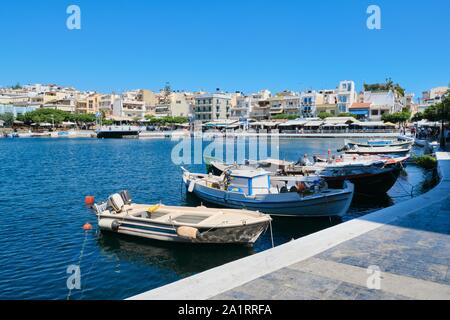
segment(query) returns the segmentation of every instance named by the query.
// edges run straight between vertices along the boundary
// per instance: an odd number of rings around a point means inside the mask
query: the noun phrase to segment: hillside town
[[[383,125],[388,115],[406,112],[410,118],[422,113],[428,108],[442,101],[449,88],[444,86],[429,89],[423,92],[421,97],[417,97],[412,93],[408,93],[399,85],[393,83],[391,79],[387,79],[385,84],[364,84],[362,90],[358,91],[355,82],[350,80],[340,81],[335,88],[315,90],[306,90],[299,92],[287,90],[281,92],[273,93],[266,89],[258,92],[249,94],[239,91],[230,93],[217,89],[213,92],[192,92],[173,90],[168,82],[158,93],[144,88],[120,93],[103,93],[78,90],[72,87],[67,87],[50,84],[18,85],[0,88],[0,115],[8,114],[17,121],[24,114],[42,109],[58,110],[76,115],[91,115],[109,121],[133,122],[172,117],[185,120],[180,122],[222,123],[229,124],[241,121],[251,121],[270,128],[274,121],[292,121],[288,124],[295,124],[295,120],[316,125],[319,119],[343,117],[351,117],[368,126]],[[5,127],[5,119],[2,119],[0,125]]]

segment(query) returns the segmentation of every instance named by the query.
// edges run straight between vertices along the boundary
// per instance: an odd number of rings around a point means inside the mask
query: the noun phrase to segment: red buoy
[[[83,230],[88,231],[93,229],[92,225],[89,223],[85,223],[83,227]]]
[[[91,206],[95,203],[95,199],[94,196],[86,196],[85,199],[85,204],[89,206]]]

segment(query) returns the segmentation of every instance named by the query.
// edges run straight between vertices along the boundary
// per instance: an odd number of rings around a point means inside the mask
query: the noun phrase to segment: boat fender
[[[177,228],[177,234],[179,237],[191,240],[194,240],[200,237],[200,233],[198,229],[196,228],[184,226],[182,226]]]
[[[117,220],[111,219],[100,219],[98,223],[100,229],[104,230],[113,231],[118,231],[120,224]]]

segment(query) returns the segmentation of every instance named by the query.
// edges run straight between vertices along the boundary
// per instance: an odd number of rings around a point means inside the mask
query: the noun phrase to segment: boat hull
[[[133,138],[138,138],[139,136],[139,132],[137,131],[101,131],[97,132],[97,138],[102,139],[114,139]]]
[[[403,149],[399,150],[395,149],[391,150],[382,150],[382,148],[366,148],[368,149],[356,150],[349,150],[345,151],[346,154],[367,155],[395,155],[400,157],[405,156],[411,151],[408,149]]]
[[[403,142],[388,144],[385,145],[381,144],[380,145],[374,144],[373,145],[365,143],[352,142],[348,142],[346,143],[350,148],[357,147],[371,147],[375,148],[390,147],[407,148],[409,147],[414,143],[410,142]]]
[[[387,193],[393,186],[396,182],[402,170],[402,164],[396,164],[389,167],[383,168],[378,168],[376,172],[369,172],[363,173],[368,169],[363,167],[361,169],[362,174],[351,174],[351,172],[342,174],[335,176],[330,176],[322,173],[318,173],[319,176],[325,179],[330,188],[339,189],[343,188],[345,180],[347,180],[354,184],[355,193],[362,195],[378,195]],[[207,167],[207,172],[219,176],[223,173],[223,170],[212,164]],[[297,173],[301,175],[301,172]]]
[[[270,222],[268,221],[241,226],[208,228],[198,228],[199,236],[194,239],[189,239],[179,236],[177,232],[177,226],[152,222],[145,222],[141,220],[137,220],[132,218],[122,218],[115,220],[109,216],[104,216],[100,215],[98,220],[108,219],[116,221],[118,227],[113,229],[102,227],[100,222],[99,225],[102,232],[106,232],[122,234],[136,237],[156,240],[160,241],[186,243],[205,244],[238,244],[253,245],[260,236],[268,227]]]
[[[252,196],[247,196],[241,193],[228,192],[221,190],[207,187],[196,183],[192,191],[193,194],[203,201],[212,204],[235,209],[243,209],[257,211],[275,216],[302,217],[312,217],[341,216],[345,215],[349,208],[353,197],[353,185],[349,184],[346,189],[324,192],[319,195],[303,197],[299,194],[295,192]],[[191,181],[185,180],[188,191]]]
[[[322,176],[328,183],[329,187],[334,188],[339,188],[343,186],[344,181],[348,179],[354,184],[355,188],[355,193],[362,195],[378,195],[387,193],[393,186],[396,182],[402,170],[401,165],[397,165],[391,168],[379,169],[383,171],[377,173],[373,173],[350,176],[338,177]]]

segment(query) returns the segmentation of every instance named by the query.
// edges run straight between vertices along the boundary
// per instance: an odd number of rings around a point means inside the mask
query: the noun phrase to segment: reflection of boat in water
[[[321,178],[312,176],[308,177],[300,176],[271,177],[267,171],[256,169],[246,169],[228,170],[219,176],[191,173],[184,169],[183,180],[189,192],[193,193],[202,200],[217,205],[233,208],[243,208],[262,212],[277,216],[304,217],[343,216],[347,211],[352,201],[354,186],[347,180],[340,189],[333,189],[328,187]]]
[[[388,157],[376,156],[344,155],[327,159],[322,159],[315,156],[313,163],[305,158],[296,163],[280,160],[275,160],[271,159],[256,161],[247,161],[244,165],[230,164],[224,164],[223,162],[212,160],[207,165],[208,172],[212,172],[215,175],[219,175],[228,169],[239,168],[243,169],[260,168],[270,172],[275,176],[286,176],[317,175],[325,179],[329,186],[333,188],[342,188],[345,180],[348,180],[355,185],[355,193],[368,195],[377,194],[383,194],[392,188],[403,168],[403,163],[409,157],[392,158]]]
[[[98,240],[101,249],[105,255],[116,257],[118,261],[125,261],[131,263],[145,264],[152,269],[158,269],[165,273],[168,272],[171,278],[173,277],[172,272],[181,277],[187,276],[207,270],[250,255],[255,253],[255,248],[246,246],[219,246],[210,244],[206,244],[201,246],[195,246],[183,244],[174,245],[168,242],[154,241],[148,239],[133,237],[121,234],[102,233]],[[158,280],[158,287],[162,284]],[[177,279],[168,279],[169,282]]]
[[[98,219],[98,223],[101,230],[164,241],[183,242],[202,244],[247,244],[252,245],[267,228],[271,220],[269,216],[264,214],[243,210],[212,209],[204,207],[181,207],[158,205],[132,204],[128,192],[112,195],[107,202],[94,206]]]
[[[5,138],[18,138],[19,136],[19,134],[17,133],[4,133],[3,136]]]

